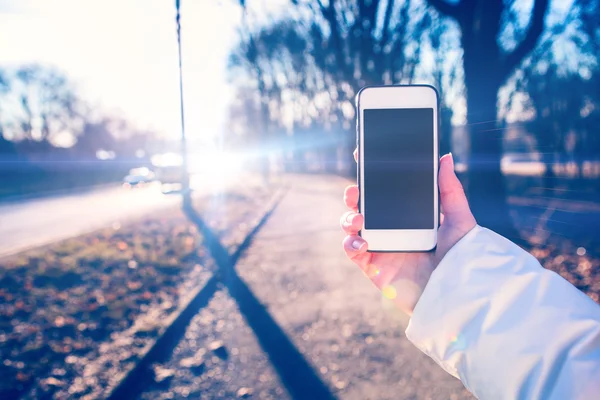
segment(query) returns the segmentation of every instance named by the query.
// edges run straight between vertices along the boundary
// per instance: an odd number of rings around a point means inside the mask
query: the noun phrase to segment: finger
[[[363,271],[369,266],[371,260],[372,254],[367,252],[368,246],[367,242],[364,239],[357,235],[349,235],[344,238],[343,243],[343,247],[346,254],[348,258],[358,265]]]
[[[440,213],[440,224],[441,226],[444,222],[444,220],[445,218],[443,213]]]
[[[355,185],[349,185],[345,190],[344,197],[344,201],[347,207],[351,209],[352,210],[356,211],[358,207],[359,193],[358,187]]]
[[[367,243],[364,239],[357,235],[349,235],[344,238],[343,242],[343,246],[347,256],[351,259],[357,255],[361,254],[366,252],[368,247]]]
[[[465,224],[475,225],[475,220],[470,209],[463,187],[455,173],[454,168],[454,161],[451,153],[443,156],[440,160],[439,183],[441,204],[445,217],[446,224]]]
[[[351,235],[356,235],[362,228],[364,220],[362,215],[358,213],[352,212],[348,212],[341,216],[340,225],[346,234]]]
[[[353,153],[354,158],[355,162],[358,162],[358,148],[356,148]]]

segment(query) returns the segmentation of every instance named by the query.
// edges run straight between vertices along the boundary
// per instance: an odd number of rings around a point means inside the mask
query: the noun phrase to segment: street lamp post
[[[181,189],[182,193],[183,207],[187,208],[191,206],[191,198],[189,176],[188,171],[187,148],[185,130],[184,105],[183,86],[182,54],[181,39],[181,25],[180,0],[175,0],[176,12],[177,39],[178,47],[179,73],[180,99],[181,134],[181,150],[182,162]]]

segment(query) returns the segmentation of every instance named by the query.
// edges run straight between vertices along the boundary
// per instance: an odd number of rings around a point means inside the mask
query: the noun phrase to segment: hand
[[[362,228],[364,220],[363,216],[357,212],[359,193],[358,187],[354,185],[348,186],[345,191],[344,200],[346,205],[352,210],[341,217],[341,227],[347,235],[342,243],[347,256],[360,267],[375,285],[382,291],[384,296],[393,300],[400,309],[410,315],[418,301],[432,273],[447,252],[466,234],[476,225],[476,221],[471,212],[462,186],[454,171],[454,162],[451,154],[447,154],[440,159],[440,166],[438,178],[442,211],[441,217],[441,225],[438,231],[438,240],[436,250],[432,252],[414,253],[371,253],[367,251],[368,243],[357,234]],[[355,150],[355,161],[358,154]]]

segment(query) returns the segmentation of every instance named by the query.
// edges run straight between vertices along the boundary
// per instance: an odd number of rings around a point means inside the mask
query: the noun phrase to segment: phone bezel
[[[359,233],[369,244],[369,252],[416,252],[433,251],[437,244],[437,233],[439,225],[439,200],[438,179],[439,157],[439,98],[437,90],[431,85],[392,85],[390,86],[367,86],[362,88],[356,96],[357,108],[357,141],[358,153],[357,180],[360,192],[359,203],[359,211],[362,210],[364,217],[369,218],[364,213],[364,174],[362,169],[364,164],[364,157],[362,152],[364,136],[363,115],[365,109],[416,108],[433,108],[434,146],[433,156],[434,170],[433,182],[434,188],[434,229],[407,229],[389,230],[363,229]]]

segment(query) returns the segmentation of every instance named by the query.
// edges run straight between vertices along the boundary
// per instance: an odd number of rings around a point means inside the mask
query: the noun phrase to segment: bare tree
[[[535,137],[538,150],[546,164],[546,179],[545,186],[552,186],[554,177],[552,168],[556,157],[563,153],[565,140],[580,118],[579,113],[583,101],[581,80],[576,77],[578,69],[583,66],[584,58],[578,49],[581,45],[581,32],[574,27],[580,22],[578,11],[572,8],[561,23],[547,29],[536,49],[531,52],[529,57],[514,74],[514,89],[510,94],[506,108],[511,110],[516,106],[527,115],[534,116],[526,124],[530,133]],[[568,54],[573,63],[568,63],[558,59],[555,51],[558,46],[561,54]]]
[[[428,39],[431,44],[431,49],[434,56],[434,66],[430,72],[432,76],[433,84],[437,88],[440,98],[440,109],[441,129],[439,133],[439,149],[441,154],[446,154],[452,150],[452,120],[454,112],[452,108],[452,100],[457,97],[457,93],[452,96],[448,93],[452,91],[457,92],[462,92],[460,86],[459,75],[462,71],[458,63],[451,62],[448,58],[450,52],[456,48],[455,40],[455,35],[446,18],[434,17],[430,28],[427,35]]]
[[[398,83],[409,83],[415,80],[426,30],[432,22],[424,4],[417,1],[405,0],[374,1],[354,0],[313,0],[295,1],[291,2],[289,18],[243,35],[240,45],[233,54],[231,66],[234,71],[241,69],[250,77],[260,97],[263,119],[275,132],[293,134],[296,144],[312,141],[328,167],[335,166],[338,154],[348,154],[347,166],[353,166],[351,155],[354,144],[354,97],[359,88],[366,85]]]
[[[582,30],[587,36],[588,40],[581,44],[585,51],[589,54],[595,55],[597,61],[596,66],[599,71],[600,69],[600,64],[598,61],[600,57],[600,0],[575,0],[574,5],[575,6],[579,7],[580,11],[581,25]]]
[[[115,151],[119,147],[113,131],[114,121],[106,117],[97,121],[87,120],[84,123],[80,133],[77,138],[77,141],[74,148],[79,155],[92,158],[96,156],[97,151],[101,150],[110,151]]]
[[[552,168],[557,159],[565,159],[568,153],[577,158],[580,163],[585,159],[595,158],[599,149],[598,120],[600,116],[600,48],[600,18],[597,11],[599,4],[598,0],[576,0],[567,14],[544,38],[529,59],[516,75],[515,93],[524,93],[527,100],[524,107],[535,113],[535,118],[527,123],[537,142],[538,149],[541,153],[546,164],[544,188],[552,189],[557,181]]]
[[[80,130],[82,122],[79,108],[81,104],[79,99],[76,95],[72,85],[64,74],[54,69],[36,65],[28,65],[18,69],[14,75],[14,80],[10,94],[13,98],[13,102],[19,106],[11,115],[10,125],[13,130],[13,136],[18,139],[27,139],[37,141],[47,141],[52,140],[54,135],[67,131],[74,136]]]
[[[467,104],[467,120],[470,125],[470,147],[471,155],[468,181],[471,206],[480,223],[492,227],[510,236],[515,236],[506,202],[506,190],[500,167],[502,148],[502,130],[498,127],[497,110],[498,92],[508,78],[536,45],[544,29],[545,17],[549,8],[549,0],[534,0],[528,29],[520,33],[522,37],[512,50],[506,50],[501,44],[500,36],[505,26],[505,17],[514,15],[515,1],[495,0],[461,0],[455,3],[451,3],[444,0],[427,0],[439,13],[456,21],[460,28]]]
[[[3,106],[6,101],[6,96],[10,90],[10,82],[8,76],[6,72],[0,69],[0,154],[4,153],[8,148],[9,145],[7,140],[4,136],[4,125]]]

